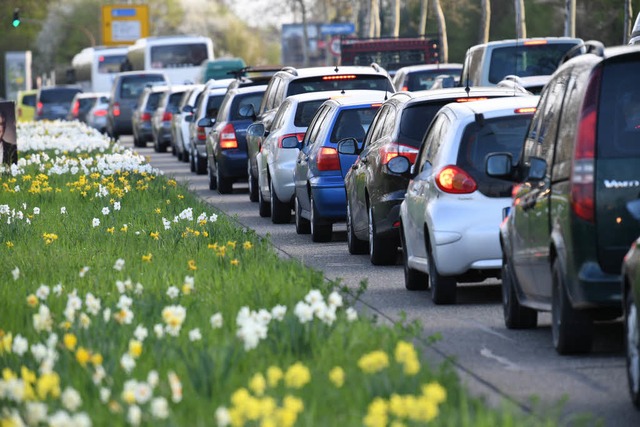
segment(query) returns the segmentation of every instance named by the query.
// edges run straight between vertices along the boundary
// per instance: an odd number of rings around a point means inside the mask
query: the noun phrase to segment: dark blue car
[[[303,139],[294,172],[295,190],[295,208],[296,230],[298,234],[311,233],[313,242],[324,242],[332,240],[332,223],[346,220],[346,197],[344,177],[357,158],[357,155],[338,155],[337,146],[339,141],[350,139],[360,146],[378,109],[386,96],[385,92],[365,90],[352,90],[326,101],[318,110]]]

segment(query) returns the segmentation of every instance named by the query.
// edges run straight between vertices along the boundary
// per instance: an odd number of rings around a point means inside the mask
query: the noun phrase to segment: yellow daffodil
[[[177,195],[178,199],[182,200],[183,198],[184,200],[184,195],[180,194]]]
[[[152,255],[150,252],[149,254],[143,255],[142,256],[142,261],[147,262],[151,262],[152,260]]]
[[[12,333],[9,333],[5,334],[2,330],[2,334],[0,334],[0,354],[9,353],[11,353],[12,343],[13,340]]]
[[[156,240],[159,240],[159,232],[155,231],[157,232],[152,232],[150,233],[150,237]]]
[[[157,214],[160,214],[161,213],[161,209],[160,208],[157,208],[153,211]]]
[[[262,396],[266,387],[266,381],[264,377],[261,373],[256,373],[251,379],[249,383],[249,389],[258,396]]]
[[[95,366],[97,366],[102,365],[103,361],[103,357],[100,353],[96,353],[91,355],[91,363]]]
[[[388,356],[385,352],[381,351],[374,351],[361,357],[358,361],[358,365],[363,372],[368,373],[375,373],[380,371],[384,369],[389,366],[389,360]]]
[[[15,247],[14,246],[14,245],[11,241],[7,241],[6,243],[5,241],[5,245],[9,248]]]
[[[239,260],[235,259],[234,259],[230,261],[230,264],[234,266],[238,266],[239,264]]]
[[[137,358],[141,355],[143,347],[142,342],[133,339],[129,341],[129,353],[132,357]]]
[[[107,228],[106,231],[111,234],[114,234],[115,228],[116,227],[109,227],[111,228]]]
[[[197,267],[195,263],[195,260],[189,260],[188,263],[188,269],[193,271],[197,270]]]
[[[276,366],[270,366],[267,370],[267,380],[269,387],[273,388],[277,386],[279,382],[283,377],[284,374],[280,368]]]
[[[235,249],[236,245],[236,241],[228,241],[226,245],[230,248],[231,248]]]
[[[78,350],[77,350],[75,355],[76,359],[81,366],[86,366],[87,362],[89,362],[91,358],[91,354],[90,353],[86,348],[82,347],[78,347]]]
[[[285,383],[287,387],[294,388],[298,389],[303,387],[310,381],[311,377],[309,369],[305,365],[300,362],[296,362],[295,364],[291,365],[284,375]]]
[[[48,396],[50,396],[57,399],[60,395],[60,380],[59,375],[55,372],[51,372],[42,374],[38,379],[36,383],[36,389],[38,397],[43,400]]]
[[[66,333],[63,338],[63,342],[65,346],[68,350],[73,351],[75,348],[77,344],[77,338],[74,334],[70,333]]]
[[[252,248],[253,246],[253,244],[249,241],[245,241],[243,244],[243,248],[246,250],[248,250]]]
[[[329,373],[329,378],[332,383],[338,388],[340,388],[343,386],[344,382],[345,375],[344,371],[341,367],[335,366]]]
[[[36,295],[35,294],[32,294],[28,295],[26,300],[28,305],[31,307],[35,307],[38,305],[39,301]]]

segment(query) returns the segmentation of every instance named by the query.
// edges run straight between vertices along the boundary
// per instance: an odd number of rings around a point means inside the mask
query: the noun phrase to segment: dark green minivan
[[[504,254],[502,276],[504,318],[508,328],[536,327],[538,311],[551,311],[553,344],[560,354],[587,352],[591,347],[593,321],[617,318],[622,311],[621,267],[624,255],[640,232],[640,223],[632,217],[626,207],[628,201],[640,198],[640,86],[637,77],[640,72],[640,46],[607,48],[596,42],[585,43],[586,54],[569,52],[563,65],[555,72],[543,91],[520,156],[516,159],[505,153],[490,154],[486,164],[488,174],[514,181],[513,203],[501,228],[501,242]]]
[[[242,71],[246,66],[245,61],[241,58],[221,58],[219,59],[207,60],[202,63],[199,79],[200,83],[206,83],[211,79],[219,80],[222,79],[237,78],[243,76],[234,74]]]

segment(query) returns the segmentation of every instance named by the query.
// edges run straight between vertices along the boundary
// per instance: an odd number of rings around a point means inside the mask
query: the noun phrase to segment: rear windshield
[[[45,103],[71,103],[76,93],[82,92],[80,89],[71,89],[67,88],[65,89],[59,88],[61,89],[50,89],[41,91],[39,101]]]
[[[146,106],[145,109],[148,111],[154,111],[158,108],[159,102],[163,94],[162,92],[153,92],[148,95]]]
[[[24,95],[22,99],[22,104],[24,105],[31,106],[35,107],[36,103],[36,95],[34,94],[30,94],[28,95]]]
[[[169,97],[168,104],[166,108],[167,111],[173,113],[178,111],[179,105],[181,100],[184,93],[185,92],[174,92],[176,93],[172,93]]]
[[[100,55],[98,62],[98,73],[103,74],[109,74],[116,73],[120,72],[120,68],[121,64],[126,58],[126,53],[121,55]]]
[[[459,69],[450,70],[442,69],[438,69],[434,70],[427,70],[409,73],[406,84],[406,88],[402,90],[415,91],[431,89],[435,81],[437,76],[444,76],[453,78],[457,78],[461,75]]]
[[[165,83],[163,76],[155,74],[146,74],[144,75],[127,76],[122,78],[120,90],[120,97],[124,99],[137,99],[148,83]]]
[[[489,82],[496,84],[502,80],[506,75],[528,76],[539,75],[552,75],[558,66],[561,59],[567,51],[576,45],[575,43],[548,43],[550,44],[526,45],[522,45],[498,48],[493,49],[491,59],[489,70]]]
[[[254,111],[258,111],[264,94],[264,91],[254,93],[242,95],[237,95],[234,97],[232,105],[230,111],[230,120],[239,120],[248,119],[245,117],[240,115],[239,110],[243,107],[249,105],[253,105]]]
[[[330,138],[330,142],[335,143],[346,138],[354,138],[359,142],[363,141],[367,131],[380,105],[371,106],[348,109],[343,109],[339,114],[335,122]]]
[[[178,44],[151,46],[151,68],[157,69],[170,68],[177,68],[191,66],[200,66],[204,60],[208,59],[208,52],[206,43],[192,43],[188,44]]]
[[[458,153],[457,165],[473,177],[478,186],[478,191],[488,197],[511,197],[511,182],[487,176],[485,172],[485,159],[488,154],[494,152],[509,152],[516,159],[521,150],[528,127],[531,119],[531,115],[521,115],[504,117],[485,120],[483,127],[474,122],[468,125],[465,129]]]
[[[380,75],[356,75],[340,75],[320,76],[309,78],[302,78],[291,81],[287,91],[287,96],[303,93],[325,91],[342,90],[365,89],[388,91],[392,94],[395,90],[387,77]]]
[[[452,101],[447,99],[436,103],[431,103],[412,106],[407,108],[403,111],[400,123],[398,138],[398,144],[407,145],[414,147],[419,148],[423,140],[424,134],[438,111],[445,105]]]
[[[636,81],[640,71],[640,61],[626,61],[615,63],[609,63],[604,66],[602,77],[602,85],[600,93],[598,127],[598,156],[603,158],[636,157],[640,156],[640,86],[629,83]]]
[[[294,125],[297,127],[308,127],[310,123],[318,109],[326,99],[312,101],[302,102],[298,104],[294,119]]]
[[[225,95],[210,95],[208,98],[206,108],[205,117],[210,118],[216,118],[221,105]]]

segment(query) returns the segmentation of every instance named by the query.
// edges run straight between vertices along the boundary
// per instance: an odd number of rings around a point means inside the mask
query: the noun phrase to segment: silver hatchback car
[[[448,104],[439,111],[426,134],[412,172],[413,177],[409,183],[405,198],[400,207],[401,237],[405,269],[405,286],[409,290],[431,289],[432,300],[437,304],[455,304],[458,282],[478,282],[490,277],[500,277],[502,254],[499,241],[499,225],[511,205],[511,186],[508,182],[487,176],[485,170],[485,157],[492,152],[510,152],[516,159],[521,151],[525,135],[539,98],[535,96],[520,96],[457,104]]]

